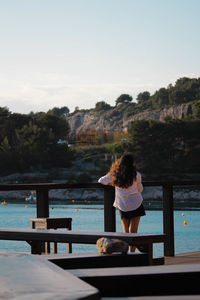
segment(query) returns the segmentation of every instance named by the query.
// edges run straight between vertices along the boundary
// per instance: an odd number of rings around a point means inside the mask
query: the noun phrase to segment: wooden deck
[[[200,272],[200,264],[191,264],[183,265],[179,264],[180,265],[147,266],[114,268],[82,269],[70,270],[71,273],[80,279],[91,285],[99,290],[102,297],[123,297],[154,296],[166,295],[170,296],[175,295],[200,295],[200,288],[199,284]]]
[[[188,264],[200,264],[200,251],[196,251],[198,252],[193,252],[178,254],[173,257],[165,257],[165,265],[171,265]]]
[[[166,264],[161,266],[145,266],[141,264],[140,266],[126,266],[125,262],[122,267],[117,261],[118,266],[113,267],[113,261],[115,265],[115,256],[110,256],[111,260],[107,257],[103,257],[103,262],[101,266],[96,263],[96,253],[94,259],[90,261],[90,265],[85,266],[82,260],[80,264],[80,259],[83,254],[70,254],[67,256],[71,263],[67,265],[67,270],[63,270],[62,262],[63,258],[62,254],[41,256],[22,253],[12,253],[4,251],[0,253],[0,299],[8,298],[11,299],[15,298],[32,299],[36,297],[39,300],[53,299],[72,300],[84,299],[103,300],[124,299],[131,300],[137,299],[144,300],[165,300],[193,300],[200,299],[200,288],[199,284],[200,268],[200,252],[185,253],[177,255],[174,257],[165,257]],[[133,262],[134,254],[127,263]],[[84,258],[88,255],[92,258],[90,253],[84,254]],[[60,259],[62,268],[58,267]]]

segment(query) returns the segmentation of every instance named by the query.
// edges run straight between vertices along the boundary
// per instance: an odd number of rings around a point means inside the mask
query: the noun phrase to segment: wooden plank
[[[1,264],[0,273],[0,299],[36,299],[40,300],[49,299],[71,300],[80,299],[100,299],[98,290],[67,272],[47,261],[35,256],[20,254],[13,254],[5,253],[0,255],[0,266]]]
[[[165,264],[169,265],[186,264],[200,264],[200,251],[194,251],[196,252],[191,252],[178,254],[173,257],[165,257]]]
[[[149,250],[150,250],[148,254],[149,264],[153,264],[152,243],[158,243],[166,241],[166,236],[161,234],[157,235],[150,234],[146,235],[142,234],[108,232],[76,231],[71,231],[63,232],[63,230],[57,230],[25,229],[4,229],[0,228],[0,239],[7,240],[16,240],[27,241],[32,247],[31,254],[41,254],[42,251],[41,246],[41,242],[53,242],[66,243],[66,242],[82,244],[96,244],[97,240],[102,237],[112,238],[120,239],[127,242],[130,245],[147,245]]]
[[[104,189],[108,188],[107,186],[97,183],[73,183],[75,184],[67,183],[38,183],[36,184],[0,184],[0,191],[23,190],[36,190],[41,188],[54,189],[98,189]],[[200,185],[200,180],[165,180],[161,181],[143,181],[143,185],[146,186],[161,186],[165,185],[178,186],[191,186]]]
[[[165,296],[161,295],[163,296],[149,296],[139,297],[138,300],[198,300],[200,299],[200,295],[178,295]],[[134,297],[117,297],[117,300],[136,300],[136,298]],[[101,300],[116,300],[116,298],[108,297],[102,297]]]
[[[169,295],[175,295],[200,294],[200,287],[199,283],[200,273],[200,265],[175,265],[173,266],[160,266],[136,267],[114,268],[83,269],[70,270],[71,273],[88,283],[99,289],[102,297],[121,297],[146,296]]]
[[[66,270],[70,269],[101,268],[115,267],[136,266],[145,266],[149,265],[148,254],[142,253],[129,254],[123,255],[119,254],[105,255],[101,255],[95,252],[96,253],[84,253],[64,255],[48,255],[47,257],[48,261],[52,262],[58,266]]]
[[[76,183],[72,184],[68,183],[69,184],[53,183],[40,183],[34,184],[1,184],[0,187],[0,191],[4,191],[21,190],[29,190],[48,189],[48,190],[55,189],[98,189],[96,188],[101,189],[107,188],[107,186],[97,183]]]
[[[69,242],[83,244],[96,244],[97,239],[102,237],[113,238],[118,238],[127,242],[131,245],[137,245],[153,243],[163,243],[166,239],[166,235],[160,234],[140,234],[128,233],[106,232],[84,231],[76,231],[50,230],[34,229],[12,228],[0,228],[0,239],[5,240],[30,240],[34,241],[65,242]]]
[[[175,252],[174,245],[174,218],[173,199],[173,187],[169,185],[165,186],[163,186],[163,231],[167,236],[167,240],[164,244],[164,255],[167,256],[174,256]]]
[[[112,187],[108,187],[110,188],[104,189],[104,230],[108,232],[115,232],[116,230],[116,214],[115,207],[113,207],[113,205],[115,197],[115,189]]]
[[[37,217],[40,218],[48,218],[49,216],[49,206],[48,189],[46,188],[41,188],[43,189],[38,189],[36,190],[37,204]]]

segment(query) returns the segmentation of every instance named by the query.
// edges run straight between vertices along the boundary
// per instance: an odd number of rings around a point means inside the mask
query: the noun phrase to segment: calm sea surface
[[[79,205],[81,204],[67,205],[50,205],[50,217],[73,217],[72,226],[74,230],[81,230],[104,231],[104,216],[103,205],[87,204]],[[175,252],[180,253],[194,251],[200,251],[200,211],[174,211],[175,235]],[[30,228],[30,223],[29,218],[36,217],[36,207],[34,204],[30,204],[26,207],[27,204],[17,204],[9,203],[6,206],[0,205],[0,227],[6,228],[7,227]],[[141,218],[141,222],[139,228],[140,233],[163,233],[163,222],[162,211],[146,210],[146,216]],[[0,250],[16,251],[23,252],[30,252],[30,247],[26,242],[10,241],[4,241],[0,240]],[[81,245],[73,244],[73,252],[96,251],[96,245]],[[162,255],[163,253],[163,247],[159,244],[157,244],[154,249],[155,256]],[[117,231],[122,232],[121,222],[117,211]],[[66,244],[59,244],[59,252],[66,252]],[[187,221],[187,225],[184,225],[184,221]]]

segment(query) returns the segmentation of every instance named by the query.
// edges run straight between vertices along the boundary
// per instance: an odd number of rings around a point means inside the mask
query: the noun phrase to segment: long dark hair
[[[123,188],[127,188],[131,186],[136,178],[137,173],[136,172],[136,166],[134,162],[134,158],[132,154],[124,154],[121,158],[116,161],[112,166],[109,173],[113,174],[112,175],[112,183],[115,187],[116,186]]]

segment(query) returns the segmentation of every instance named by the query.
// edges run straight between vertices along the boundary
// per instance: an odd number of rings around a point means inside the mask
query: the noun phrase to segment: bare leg
[[[127,233],[129,233],[130,219],[121,219],[122,224],[124,232]]]
[[[130,220],[129,229],[129,233],[137,233],[140,220],[141,217],[139,216],[137,217],[135,217]],[[134,246],[130,246],[129,248],[130,252],[135,252],[136,247]]]

